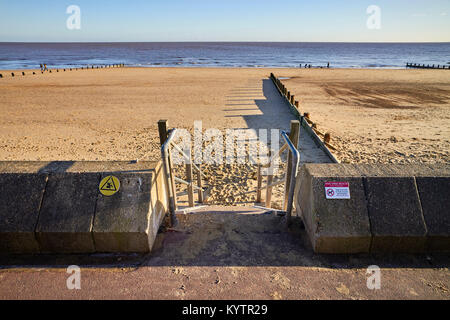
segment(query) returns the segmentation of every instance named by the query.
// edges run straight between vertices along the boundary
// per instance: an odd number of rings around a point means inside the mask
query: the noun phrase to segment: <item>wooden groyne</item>
[[[123,64],[115,64],[101,65],[97,66],[97,65],[88,66],[73,68],[53,69],[49,69],[45,71],[40,71],[41,74],[43,74],[47,71],[48,73],[59,72],[73,71],[82,70],[95,69],[114,68],[118,68],[125,67],[125,64],[121,63]],[[31,75],[35,75],[38,74],[34,71],[30,71],[28,74]],[[22,76],[26,76],[27,74],[24,70],[21,73]],[[11,77],[14,77],[18,74],[12,73],[11,72]],[[5,77],[1,72],[0,74],[0,79]]]
[[[406,63],[406,68],[410,68],[425,69],[445,69],[450,70],[450,65],[446,66],[447,65],[437,65],[433,64],[431,65],[429,64],[425,65],[427,64],[410,63]]]
[[[312,121],[309,113],[301,114],[300,109],[300,102],[295,99],[295,95],[291,94],[281,80],[271,73],[270,78],[279,92],[282,97],[284,97],[294,115],[299,119],[302,126],[309,134],[317,145],[319,146],[334,163],[339,163],[338,159],[330,150],[338,150],[335,146],[331,144],[331,134],[327,132],[325,134],[317,129],[317,124]]]

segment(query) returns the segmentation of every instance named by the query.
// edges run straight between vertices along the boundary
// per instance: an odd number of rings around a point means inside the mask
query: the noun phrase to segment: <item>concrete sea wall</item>
[[[0,162],[0,253],[82,253],[105,252],[147,252],[151,251],[156,235],[168,208],[164,175],[160,162],[68,162]],[[101,181],[112,175],[119,181],[111,195],[104,195],[101,191]]]

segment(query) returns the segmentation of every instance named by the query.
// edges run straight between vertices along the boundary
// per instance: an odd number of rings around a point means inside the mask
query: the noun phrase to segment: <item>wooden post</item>
[[[291,91],[289,91],[288,90],[287,97],[289,101],[291,96],[290,92]]]
[[[198,190],[198,201],[199,203],[203,203],[204,201],[203,197],[202,182],[202,177],[201,173],[202,167],[201,169],[201,164],[198,164],[199,171],[197,173],[197,186],[202,190]]]
[[[188,163],[186,163],[186,170],[187,182],[189,182],[189,184],[187,187],[188,195],[189,207],[193,207],[195,206],[194,199],[193,182],[193,178],[192,163],[191,164],[192,158],[190,154],[189,157],[190,159]]]
[[[261,203],[261,195],[262,179],[261,166],[259,163],[257,171],[257,190],[256,203]]]
[[[14,73],[11,73],[12,77],[16,76],[14,74]]]
[[[168,133],[168,120],[159,120],[158,123],[158,128],[160,140],[161,147],[164,144],[167,139]]]
[[[331,136],[330,133],[326,132],[328,133],[325,133],[324,138],[324,142],[328,144],[329,144],[331,140]]]
[[[310,120],[310,115],[307,111],[305,114],[304,112],[304,117],[309,120]]]
[[[295,106],[298,110],[299,106],[299,101],[295,101]]]
[[[25,72],[22,72],[22,75],[25,76]]]
[[[291,152],[288,153],[287,162],[287,167],[285,181],[285,188],[284,197],[283,210],[287,210],[287,206],[289,194],[290,187],[291,183],[296,183],[296,181],[291,181],[291,176],[293,168],[292,163],[292,156]],[[290,129],[289,139],[290,139],[296,149],[298,149],[299,142],[300,126],[300,122],[297,120],[291,120]]]
[[[272,189],[273,187],[269,186],[273,183],[273,170],[272,163],[269,163],[270,167],[266,170],[268,170],[267,181],[266,196],[265,203],[265,207],[270,208],[271,208]],[[272,153],[270,149],[269,154],[269,159],[271,159]]]
[[[292,105],[294,105],[295,97],[295,95],[291,95],[291,99],[290,97],[291,101],[290,101]]]
[[[267,185],[266,192],[265,207],[270,208],[272,208],[271,207],[272,187],[270,186],[273,182],[273,179],[272,168],[267,169],[271,171],[269,175],[267,177]]]

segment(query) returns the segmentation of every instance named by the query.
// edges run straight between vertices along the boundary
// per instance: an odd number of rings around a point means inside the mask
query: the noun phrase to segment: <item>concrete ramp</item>
[[[105,252],[150,252],[158,230],[167,211],[166,189],[160,162],[0,162],[0,253],[82,253]]]
[[[315,251],[321,253],[408,252],[423,252],[450,251],[450,165],[380,165],[324,164],[306,164],[301,168],[296,187],[296,203],[297,215],[302,217],[311,243]]]

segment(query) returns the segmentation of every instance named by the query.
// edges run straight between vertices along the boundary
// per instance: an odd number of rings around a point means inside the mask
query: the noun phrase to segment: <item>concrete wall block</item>
[[[314,230],[315,246],[317,252],[326,253],[352,253],[369,252],[371,240],[370,226],[365,197],[362,179],[353,177],[340,177],[337,181],[348,182],[350,186],[351,199],[338,199],[334,200],[326,199],[325,192],[325,183],[336,181],[332,176],[327,178],[313,178],[312,183],[313,205],[311,214],[315,220]]]
[[[39,252],[39,247],[35,235],[35,228],[38,221],[39,212],[47,180],[47,175],[26,174],[20,173],[2,173],[0,177],[0,253],[35,253]]]
[[[426,229],[418,194],[414,177],[368,177],[364,179],[366,192],[368,209],[372,233],[373,237],[371,251],[374,252],[386,251],[399,252],[420,252],[425,251]]]
[[[162,224],[169,207],[167,193],[165,178],[162,165],[160,165],[155,168],[155,173],[152,177],[151,200],[151,219],[150,226],[149,245],[150,249],[152,248],[158,232],[160,225]]]
[[[151,204],[151,184],[153,173],[148,172],[146,173],[121,173],[113,174],[120,180],[120,190],[115,194],[111,196],[98,195],[96,214],[94,224],[93,235],[97,252],[149,252],[153,243],[153,235],[151,229],[151,218],[152,211]],[[102,178],[110,175],[105,173]]]
[[[66,173],[50,175],[41,208],[36,233],[41,252],[58,253],[85,253],[94,252],[94,245],[91,232],[92,228],[98,191],[99,178],[99,174],[93,173]]]
[[[362,178],[354,177],[347,177],[325,176],[325,171],[328,166],[304,165],[298,179],[303,180],[298,190],[301,193],[297,197],[297,206],[300,210],[310,240],[315,252],[322,253],[352,253],[369,252],[371,240],[370,227]],[[351,199],[338,199],[334,200],[326,199],[325,192],[325,182],[348,182],[350,186]],[[339,170],[340,165],[333,165],[328,172],[328,174],[335,170]],[[346,167],[347,173],[352,173],[352,167]]]
[[[427,228],[427,251],[441,251],[450,252],[450,178],[442,177],[418,177],[416,180],[425,221]]]

